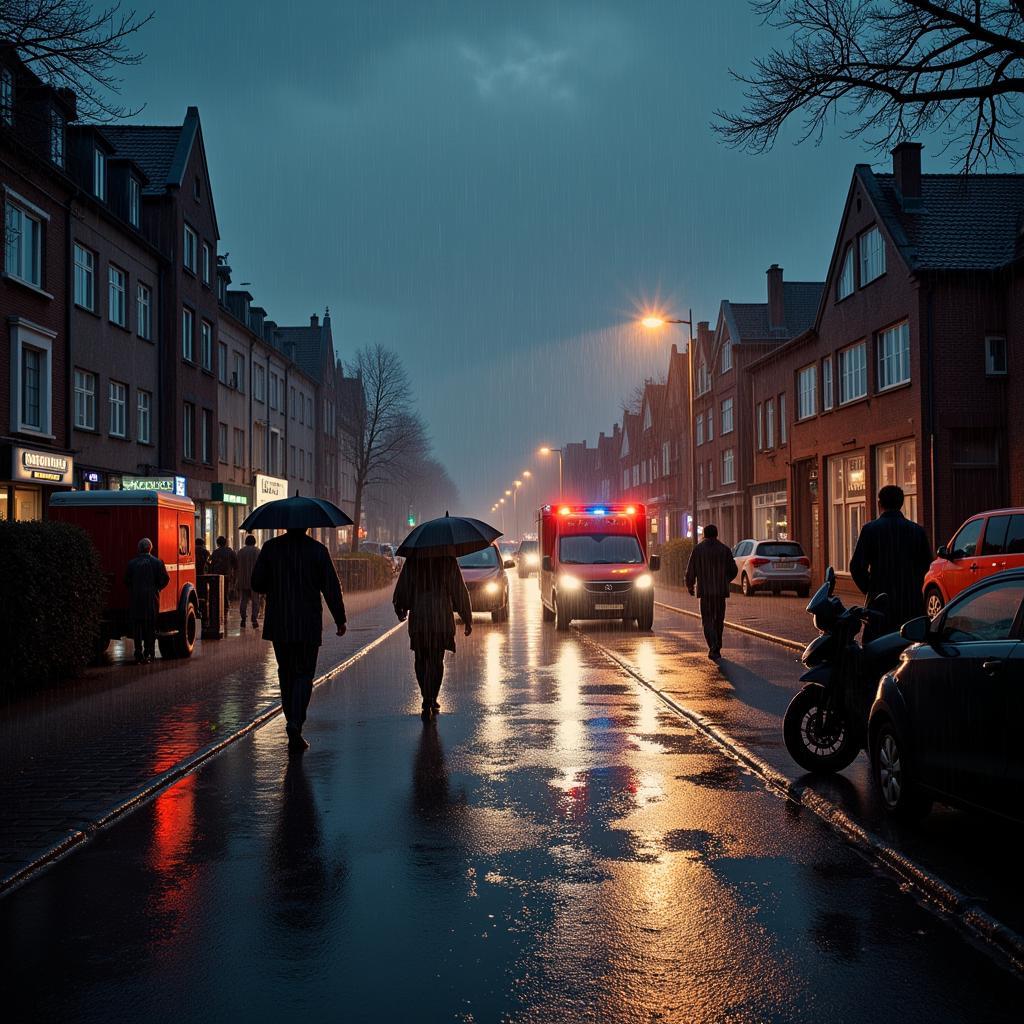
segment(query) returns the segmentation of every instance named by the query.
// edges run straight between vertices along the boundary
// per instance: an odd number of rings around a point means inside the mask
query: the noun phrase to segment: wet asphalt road
[[[513,580],[513,620],[498,627],[481,618],[449,664],[437,724],[422,724],[405,636],[395,636],[314,694],[308,733],[313,748],[298,762],[287,758],[279,719],[249,736],[61,863],[0,901],[4,1019],[15,1021],[681,1021],[1017,1021],[1023,988],[808,815],[795,812],[576,634],[561,635],[541,623],[534,585]],[[588,636],[617,639],[587,625]]]

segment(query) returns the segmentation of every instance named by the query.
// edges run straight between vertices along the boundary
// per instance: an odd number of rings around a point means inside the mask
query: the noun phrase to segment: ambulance
[[[619,619],[644,631],[652,629],[654,613],[654,589],[652,573],[661,568],[659,555],[648,556],[647,520],[645,506],[635,503],[599,503],[583,504],[566,502],[545,505],[538,510],[538,537],[540,542],[541,568],[539,580],[544,622],[554,622],[558,630],[567,630],[571,622],[578,619]]]

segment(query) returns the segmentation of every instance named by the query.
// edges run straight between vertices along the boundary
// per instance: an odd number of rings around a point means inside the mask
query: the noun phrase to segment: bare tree
[[[944,137],[942,152],[951,151],[966,172],[1018,156],[1013,134],[1020,122],[1024,75],[1024,0],[752,0],[752,6],[767,22],[787,35],[787,45],[754,62],[752,73],[732,75],[746,86],[742,113],[716,112],[715,129],[731,144],[757,152],[771,149],[786,121],[799,114],[803,124],[799,141],[820,140],[827,125],[842,116],[852,118],[845,136],[861,138],[878,151],[890,149],[897,142],[934,132]]]
[[[0,0],[0,44],[13,47],[22,61],[40,78],[55,88],[68,88],[77,95],[79,119],[105,123],[137,113],[140,108],[130,109],[112,100],[120,91],[122,81],[118,75],[118,69],[139,64],[145,56],[131,47],[130,40],[154,15],[139,15],[135,9],[122,9],[120,2],[98,8],[88,0]]]
[[[430,446],[422,423],[412,410],[411,390],[406,372],[397,354],[379,345],[360,349],[347,372],[362,381],[363,400],[357,406],[346,411],[343,425],[343,442],[354,471],[354,519],[357,527],[353,530],[352,551],[358,550],[358,532],[366,489],[406,470],[415,460],[426,456]]]

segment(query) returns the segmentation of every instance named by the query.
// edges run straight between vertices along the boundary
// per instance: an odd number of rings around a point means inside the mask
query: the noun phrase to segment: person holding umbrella
[[[302,734],[312,690],[322,638],[322,596],[335,622],[337,636],[343,636],[346,631],[346,617],[342,592],[336,570],[326,547],[307,534],[309,527],[331,527],[351,524],[351,519],[333,504],[323,499],[294,497],[268,503],[254,510],[241,525],[244,530],[285,529],[285,534],[271,539],[263,545],[252,569],[251,589],[265,596],[263,639],[272,641],[277,662],[282,701],[290,751],[300,753],[310,746]]]
[[[450,516],[446,513],[445,517],[424,523],[414,529],[399,548],[397,554],[406,558],[393,594],[394,609],[400,621],[409,620],[410,646],[415,656],[415,672],[422,699],[422,717],[427,721],[440,710],[438,697],[443,678],[445,650],[455,652],[455,613],[463,620],[465,637],[472,633],[472,612],[470,596],[457,562],[458,556],[486,548],[500,533],[479,520]]]

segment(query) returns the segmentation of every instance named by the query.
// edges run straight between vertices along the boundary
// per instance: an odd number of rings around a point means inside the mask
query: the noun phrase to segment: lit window
[[[95,310],[95,255],[89,250],[75,242],[74,249],[74,303],[88,310]]]
[[[841,300],[854,292],[854,257],[852,244],[846,248],[842,262],[836,290],[837,300]]]
[[[992,376],[1007,375],[1007,345],[1005,337],[997,336],[990,336],[985,338],[986,364],[986,374]]]
[[[110,321],[120,326],[127,326],[126,296],[127,276],[125,272],[110,264],[108,268],[108,317]]]
[[[127,384],[111,381],[109,387],[109,432],[112,436],[121,437],[126,437],[126,422]]]
[[[5,269],[7,274],[38,287],[42,286],[41,268],[42,224],[40,220],[15,203],[8,201],[5,208]]]
[[[814,416],[817,411],[817,367],[813,364],[798,371],[798,408],[797,412],[798,420],[802,420]]]
[[[860,283],[862,287],[884,274],[886,269],[884,244],[881,232],[877,227],[873,227],[860,236],[859,242],[860,252]]]
[[[74,370],[74,415],[76,428],[94,430],[96,423],[96,375],[90,372],[79,370]]]
[[[863,341],[844,350],[839,353],[839,403],[844,404],[866,396],[867,388],[866,346]]]
[[[911,380],[910,365],[909,324],[905,322],[894,327],[880,332],[877,339],[877,386],[880,391],[908,382]]]

